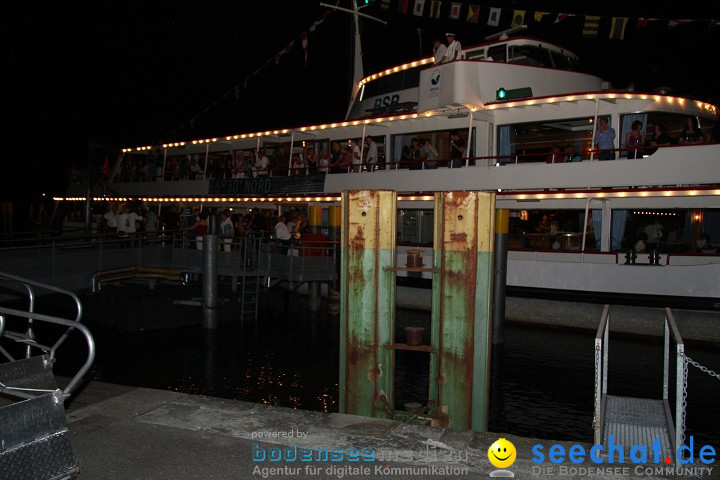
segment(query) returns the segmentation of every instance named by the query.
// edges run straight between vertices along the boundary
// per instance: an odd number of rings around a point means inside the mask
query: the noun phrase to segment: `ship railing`
[[[47,356],[47,361],[51,364],[55,361],[57,351],[73,331],[77,330],[84,336],[87,346],[87,356],[84,363],[63,390],[62,399],[66,398],[78,387],[81,380],[91,367],[95,354],[95,343],[90,331],[80,322],[82,317],[82,305],[77,295],[65,289],[0,271],[0,283],[5,291],[9,290],[26,298],[27,307],[20,309],[0,305],[0,339],[12,341],[20,346],[20,350],[25,359],[31,359],[33,352],[38,350]],[[53,315],[41,314],[37,312],[38,297],[46,292],[70,299],[75,314],[67,318]],[[0,385],[0,392],[20,398],[30,399],[37,396],[38,389],[19,387],[15,388],[11,385]],[[64,328],[56,336],[43,331],[42,343],[36,335],[39,323],[56,324]],[[13,354],[0,344],[0,354],[12,363],[19,360]],[[21,327],[17,330],[7,329],[8,320],[12,321],[14,326]]]
[[[417,159],[394,161],[385,161],[381,159],[373,163],[365,162],[340,165],[317,165],[311,166],[306,164],[293,166],[289,166],[285,163],[271,168],[259,169],[258,168],[235,170],[224,168],[222,174],[218,175],[213,172],[181,175],[167,174],[160,176],[126,176],[118,175],[114,177],[113,182],[189,181],[195,180],[245,178],[261,178],[366,172],[403,169],[420,170],[429,170],[439,168],[459,168],[475,166],[499,166],[529,163],[572,163],[584,161],[598,161],[600,153],[612,152],[615,159],[648,157],[660,149],[683,147],[690,145],[658,145],[635,148],[620,148],[603,150],[591,149],[572,151],[555,152],[512,153],[489,156],[478,156],[457,158]]]

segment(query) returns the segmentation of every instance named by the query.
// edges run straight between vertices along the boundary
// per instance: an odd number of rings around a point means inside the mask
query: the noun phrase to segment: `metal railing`
[[[670,148],[686,147],[689,145],[658,145],[656,146],[628,147],[600,150],[594,149],[571,150],[560,152],[522,153],[518,152],[499,155],[478,156],[455,158],[409,158],[398,161],[384,160],[382,154],[378,162],[364,162],[354,163],[350,160],[345,163],[334,163],[329,158],[328,163],[316,164],[299,163],[288,165],[284,156],[281,163],[273,167],[266,168],[229,166],[223,165],[214,172],[195,173],[166,170],[163,175],[134,175],[126,176],[119,174],[109,180],[113,183],[179,181],[242,178],[257,178],[364,172],[383,170],[412,169],[421,170],[443,168],[460,168],[478,165],[488,166],[530,163],[572,163],[584,161],[598,161],[598,153],[611,153],[615,156],[614,160],[625,158],[638,158],[649,157],[659,150]]]
[[[666,416],[669,437],[674,446],[675,453],[683,445],[686,403],[684,399],[684,388],[686,381],[684,343],[670,308],[665,308],[664,325],[664,357],[663,380],[663,400],[666,405]],[[608,358],[610,319],[610,306],[605,304],[595,338],[594,393],[594,411],[593,418],[594,440],[595,444],[602,444],[605,405],[607,396],[608,374]],[[671,337],[675,344],[676,364],[676,375],[675,422],[669,412],[669,392],[670,388],[669,377],[671,351],[670,347]]]
[[[73,377],[64,389],[63,398],[68,397],[78,386],[81,379],[87,372],[92,364],[95,354],[95,345],[93,337],[87,327],[80,323],[82,315],[82,305],[77,295],[67,290],[14,275],[0,272],[0,280],[9,283],[27,294],[28,306],[26,310],[21,310],[0,306],[0,340],[5,339],[25,345],[25,358],[31,358],[33,349],[37,349],[49,355],[50,360],[54,360],[59,347],[64,343],[72,331],[77,330],[83,334],[86,340],[88,348],[88,355],[83,365]],[[75,318],[70,319],[35,312],[38,290],[64,295],[72,301],[76,310]],[[59,325],[67,327],[51,345],[39,343],[35,338],[36,321]],[[14,331],[6,329],[8,318],[13,318],[27,321],[27,325],[24,331]],[[30,398],[35,396],[21,389],[14,389],[10,386],[1,386],[0,391],[8,392],[12,390],[12,394],[24,398]],[[0,353],[9,361],[13,362],[17,359],[0,344]]]
[[[674,452],[679,452],[679,448],[683,445],[684,441],[685,416],[686,404],[684,400],[684,386],[686,385],[685,350],[684,343],[670,308],[665,308],[664,327],[664,357],[663,380],[663,399],[667,404],[669,400],[669,383],[670,357],[671,353],[670,344],[671,333],[675,344],[676,362],[676,378],[675,419],[674,432],[669,428],[669,433],[672,441],[675,447]],[[673,426],[672,418],[668,415],[668,425]]]

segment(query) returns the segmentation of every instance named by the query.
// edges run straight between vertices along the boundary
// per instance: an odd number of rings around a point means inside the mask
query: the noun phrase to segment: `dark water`
[[[188,292],[175,290],[150,292],[142,287],[114,287],[85,300],[87,321],[96,337],[97,355],[90,377],[103,381],[221,397],[303,409],[333,412],[338,411],[339,319],[323,313],[309,314],[304,297],[280,292],[273,292],[261,309],[262,319],[240,321],[237,308],[230,303],[220,310],[220,321],[216,330],[206,330],[199,326],[183,326],[164,330],[126,331],[103,323],[133,315],[140,319],[160,315],[180,323],[192,321],[203,316],[199,307],[175,306],[167,302],[167,297],[189,297]],[[592,442],[594,332],[560,330],[518,325],[507,325],[505,345],[493,351],[490,414],[490,430],[538,438]],[[654,398],[662,398],[662,339],[611,338],[609,394]],[[688,394],[687,435],[695,435],[695,444],[720,445],[720,382],[690,366]],[[407,402],[426,403],[430,354],[400,351],[396,354],[396,408]],[[430,317],[428,312],[399,310],[397,316],[398,339],[404,335],[404,327],[410,325],[425,326],[427,343]],[[718,345],[691,346],[686,348],[691,357],[717,371],[720,366]]]

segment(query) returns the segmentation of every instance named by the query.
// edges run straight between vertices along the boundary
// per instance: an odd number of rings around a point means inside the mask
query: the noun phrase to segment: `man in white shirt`
[[[255,166],[256,170],[256,176],[268,176],[269,160],[264,151],[265,150],[259,150]]]
[[[234,233],[234,229],[231,217],[229,211],[224,211],[220,213],[220,232],[223,238],[222,237],[221,241],[223,252],[230,252],[233,240]]]
[[[445,56],[445,62],[450,62],[461,59],[463,58],[462,49],[460,42],[455,40],[455,34],[448,32],[446,36],[448,43]]]
[[[285,222],[285,217],[282,215],[278,217],[278,223],[274,226],[275,231],[275,235],[277,239],[281,240],[282,245],[281,252],[282,254],[286,254],[288,250],[289,242],[291,235],[289,230]]]
[[[368,165],[368,171],[373,171],[376,167],[378,159],[378,148],[376,143],[371,135],[368,135],[365,137],[365,141],[368,146],[368,149],[366,158],[366,162]]]
[[[105,220],[107,230],[113,232],[117,232],[117,216],[116,209],[115,205],[110,205],[108,211],[102,216]]]
[[[352,169],[353,172],[360,172],[362,163],[360,145],[359,147],[358,142],[352,141],[352,155],[351,159]]]
[[[447,48],[442,42],[440,38],[435,38],[433,44],[434,42],[433,51],[434,57],[434,61],[435,65],[443,63],[446,55]]]

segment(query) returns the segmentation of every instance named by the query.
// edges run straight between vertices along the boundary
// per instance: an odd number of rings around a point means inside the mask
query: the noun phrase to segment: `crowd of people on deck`
[[[251,236],[277,240],[285,242],[300,240],[307,232],[308,223],[306,213],[300,208],[291,209],[280,215],[276,209],[251,209],[245,214],[229,209],[197,207],[193,208],[171,205],[159,210],[159,215],[152,206],[147,206],[140,202],[127,202],[123,204],[115,203],[108,203],[104,213],[94,215],[100,231],[109,237],[124,240],[120,246],[127,247],[136,246],[141,238],[156,239],[170,233],[184,239],[182,247],[203,250],[202,237],[208,233],[210,217],[214,215],[217,220],[221,251],[229,252],[239,248],[240,239]]]

